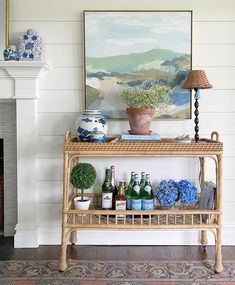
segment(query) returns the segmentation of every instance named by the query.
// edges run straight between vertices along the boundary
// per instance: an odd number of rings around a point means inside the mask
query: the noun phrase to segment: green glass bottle
[[[127,203],[127,210],[131,210],[131,194],[134,182],[135,176],[135,172],[132,171],[131,174],[131,178],[129,184],[125,193],[125,195]]]
[[[113,190],[111,182],[111,176],[110,169],[106,169],[105,174],[105,178],[104,182],[102,186],[102,209],[105,210],[111,210],[112,208],[113,194]]]
[[[152,210],[154,209],[153,192],[152,187],[150,181],[150,175],[148,174],[146,174],[146,180],[145,185],[142,192],[142,209],[145,210]]]
[[[141,210],[141,205],[142,203],[140,187],[139,182],[138,174],[135,174],[135,180],[132,188],[131,195],[131,209],[134,210]]]
[[[146,176],[145,172],[141,172],[140,188],[141,192],[143,191],[145,185],[146,177]]]

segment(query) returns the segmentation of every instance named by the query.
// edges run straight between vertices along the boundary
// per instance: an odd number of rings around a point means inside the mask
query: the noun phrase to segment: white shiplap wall
[[[40,97],[37,103],[38,117],[38,136],[37,183],[39,226],[39,244],[55,244],[60,242],[60,228],[63,169],[62,153],[64,133],[68,128],[73,130],[79,112],[84,108],[82,66],[83,30],[82,11],[91,9],[104,10],[126,9],[151,10],[193,10],[193,69],[205,69],[208,77],[214,88],[210,90],[203,90],[200,105],[200,135],[208,137],[213,130],[219,131],[224,142],[224,188],[223,201],[224,213],[223,222],[224,226],[223,239],[224,244],[235,244],[235,190],[235,178],[234,174],[235,164],[235,62],[235,2],[231,0],[180,0],[88,0],[84,1],[72,0],[68,1],[62,0],[10,0],[10,41],[15,42],[21,33],[30,28],[36,29],[44,39],[46,47],[47,60],[54,65],[54,69],[47,74],[40,82]],[[95,160],[98,170],[99,181],[103,180],[104,167],[113,163],[117,166],[117,178],[126,178],[132,168],[137,171],[145,170],[150,172],[155,179],[168,178],[196,178],[197,172],[197,165],[191,160],[176,161],[171,159],[165,160],[138,160],[133,158],[125,162],[125,168],[123,172],[123,160],[115,159]],[[198,236],[194,234],[175,233],[173,239],[166,233],[157,234],[139,233],[136,239],[136,233],[125,234],[113,232],[105,235],[101,232],[82,232],[79,238],[79,243],[133,243],[133,236],[136,243],[155,244],[165,243],[182,244],[193,244],[198,242]],[[160,122],[153,122],[153,130],[164,136],[174,136],[180,133],[193,133],[193,121],[178,121]],[[126,131],[128,127],[128,122],[110,122],[109,129],[111,134]],[[213,166],[208,162],[208,177],[213,178]],[[168,169],[167,173],[161,169]]]

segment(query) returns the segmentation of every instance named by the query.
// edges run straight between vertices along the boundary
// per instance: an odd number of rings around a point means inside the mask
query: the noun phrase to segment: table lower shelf
[[[212,210],[165,210],[143,211],[120,211],[90,210],[86,211],[68,210],[63,213],[67,215],[65,227],[69,228],[90,229],[118,229],[133,230],[142,229],[146,230],[163,229],[204,229],[217,228],[219,227],[217,223],[218,217],[221,213],[220,211]]]

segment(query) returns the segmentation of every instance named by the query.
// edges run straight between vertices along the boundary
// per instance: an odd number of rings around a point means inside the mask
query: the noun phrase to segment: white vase
[[[102,115],[100,110],[84,110],[81,117],[78,119],[76,124],[77,126],[77,130],[78,140],[82,141],[83,142],[91,142],[92,140],[92,132],[98,132],[102,132],[103,136],[100,137],[100,141],[101,141],[105,142],[107,134],[108,127],[107,123],[106,118]]]
[[[76,210],[87,210],[89,209],[90,203],[91,201],[89,197],[83,197],[83,201],[81,201],[81,197],[79,196],[80,197],[75,197],[74,200],[74,206]]]

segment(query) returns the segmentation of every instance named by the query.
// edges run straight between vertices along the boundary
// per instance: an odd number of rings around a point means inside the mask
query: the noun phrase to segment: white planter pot
[[[84,199],[85,200],[81,201],[81,197],[75,197],[74,200],[74,205],[75,209],[80,210],[88,210],[90,205],[91,200],[90,199],[89,197],[84,197]]]

